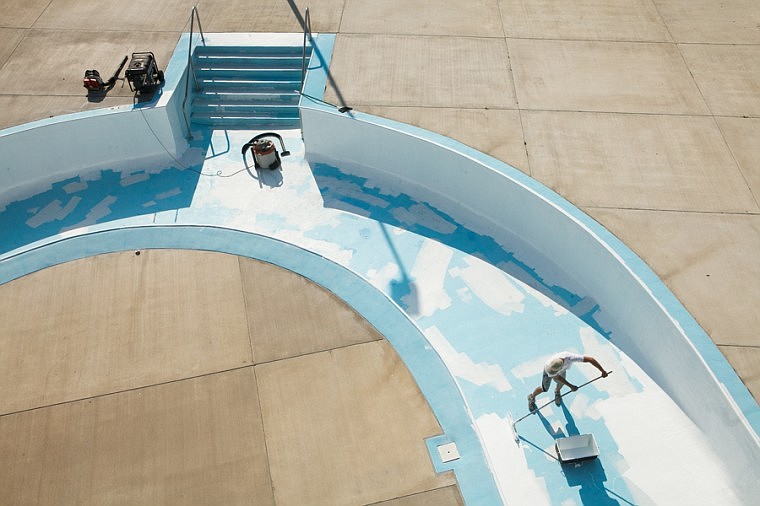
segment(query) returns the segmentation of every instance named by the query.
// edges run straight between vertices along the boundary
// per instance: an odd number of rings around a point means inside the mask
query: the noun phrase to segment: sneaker
[[[559,391],[555,391],[555,404],[558,406],[560,406],[562,402],[562,397]]]
[[[528,395],[528,407],[530,412],[532,413],[538,410],[535,402],[535,398],[533,394]]]

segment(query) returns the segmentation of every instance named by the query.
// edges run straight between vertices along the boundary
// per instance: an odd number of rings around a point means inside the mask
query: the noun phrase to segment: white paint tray
[[[592,434],[582,434],[556,439],[555,446],[560,462],[569,462],[599,457],[599,450],[597,444]]]

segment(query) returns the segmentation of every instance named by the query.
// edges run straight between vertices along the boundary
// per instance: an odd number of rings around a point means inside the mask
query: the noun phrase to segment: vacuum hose
[[[108,80],[106,84],[109,88],[113,86],[126,63],[128,59],[128,55],[125,55],[119,66],[115,72]]]

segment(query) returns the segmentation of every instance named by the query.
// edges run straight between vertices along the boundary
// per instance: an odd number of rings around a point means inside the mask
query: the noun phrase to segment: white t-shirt
[[[571,367],[574,362],[582,362],[585,356],[565,351],[564,352],[560,352],[550,357],[545,364],[544,371],[549,377],[553,377],[562,374]],[[556,359],[563,359],[563,364],[559,371],[552,373],[549,370],[550,364]]]

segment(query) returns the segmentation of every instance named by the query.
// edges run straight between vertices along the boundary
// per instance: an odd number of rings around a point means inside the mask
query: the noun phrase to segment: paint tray
[[[570,462],[595,458],[599,456],[599,450],[595,440],[592,434],[582,434],[556,439],[555,446],[560,462]]]

